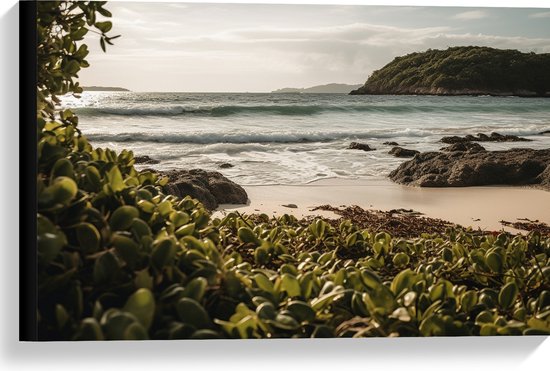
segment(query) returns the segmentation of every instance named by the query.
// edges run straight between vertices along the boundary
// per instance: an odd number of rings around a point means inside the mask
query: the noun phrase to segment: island
[[[382,68],[373,72],[362,87],[351,92],[352,95],[469,95],[514,96],[529,97],[550,97],[550,54],[523,53],[517,50],[505,50],[487,47],[470,46],[452,47],[445,50],[428,49],[424,52],[417,52],[396,58]]]
[[[334,83],[329,83],[331,84],[319,85],[307,88],[284,88],[273,91],[270,93],[309,93],[313,94],[316,93],[320,93],[331,94],[329,93],[338,94],[349,94],[353,90],[360,88],[362,86],[361,84],[355,85],[342,84]]]
[[[94,86],[89,86],[85,87],[82,87],[83,91],[106,91],[125,92],[129,92],[130,90],[120,87],[112,87]]]

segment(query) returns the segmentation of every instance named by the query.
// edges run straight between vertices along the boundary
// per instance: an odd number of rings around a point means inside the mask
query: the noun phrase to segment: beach
[[[518,230],[501,225],[500,221],[516,222],[520,217],[550,224],[550,192],[526,187],[492,186],[456,188],[424,188],[399,185],[387,179],[365,180],[328,179],[305,185],[273,185],[244,187],[248,194],[251,202],[247,205],[220,205],[213,216],[219,216],[234,210],[247,214],[260,213],[277,216],[290,214],[300,218],[310,216],[319,216],[331,218],[338,217],[333,212],[313,209],[319,206],[329,204],[336,207],[357,205],[363,208],[373,210],[411,209],[429,217],[441,219],[467,227],[489,231],[507,230],[513,232]],[[296,205],[296,209],[287,205]]]
[[[79,114],[81,127],[94,146],[133,150],[136,155],[151,157],[154,162],[136,166],[138,170],[151,169],[162,171],[197,169],[219,173],[246,190],[250,202],[246,205],[221,205],[213,215],[220,215],[231,210],[272,215],[318,216],[336,218],[334,212],[314,208],[325,204],[335,207],[357,205],[368,210],[407,209],[474,229],[518,231],[501,225],[500,221],[516,222],[520,217],[550,223],[550,192],[522,186],[487,186],[435,188],[406,186],[392,182],[387,175],[410,158],[396,157],[389,152],[397,145],[408,150],[422,152],[441,151],[447,144],[441,141],[445,137],[498,133],[519,136],[527,141],[485,141],[481,143],[486,151],[505,151],[519,148],[550,149],[549,120],[550,106],[545,98],[491,97],[394,96],[350,96],[343,94],[156,93],[120,92],[86,92],[80,100],[64,99],[64,104]],[[368,146],[371,150],[349,149],[353,142]]]

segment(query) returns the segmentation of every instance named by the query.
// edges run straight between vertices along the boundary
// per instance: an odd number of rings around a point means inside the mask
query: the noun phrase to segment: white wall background
[[[18,164],[16,160],[18,151],[17,135],[34,135],[33,123],[18,123],[18,4],[12,0],[1,0],[0,5],[0,129],[0,265],[0,370],[109,370],[116,369],[149,370],[198,369],[239,370],[256,369],[279,370],[283,369],[322,370],[390,370],[399,368],[409,370],[440,370],[517,369],[534,370],[547,369],[550,341],[543,337],[491,338],[463,338],[330,340],[210,341],[63,343],[18,343],[18,214],[29,210],[18,211]],[[280,3],[365,4],[388,5],[442,5],[439,1],[404,0],[400,1],[337,0],[305,1],[279,0],[273,2]],[[543,0],[503,1],[463,0],[459,1],[446,1],[444,5],[465,6],[494,6],[549,7],[550,3]],[[232,2],[270,2],[265,0]]]

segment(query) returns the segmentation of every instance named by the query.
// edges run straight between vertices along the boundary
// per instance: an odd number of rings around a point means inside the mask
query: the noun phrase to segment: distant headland
[[[356,95],[371,94],[382,95],[386,94],[397,95],[481,95],[504,96],[539,97],[550,97],[550,54],[523,53],[516,50],[505,50],[486,47],[466,46],[462,47],[452,47],[445,50],[430,50],[410,54],[396,58],[381,69],[373,72],[364,85],[349,94]]]
[[[329,83],[331,84],[319,85],[307,88],[284,88],[273,91],[270,93],[322,93],[347,94],[351,91],[359,88],[363,85],[360,84],[356,85],[341,84],[335,83]]]
[[[129,92],[130,90],[120,87],[114,87],[94,86],[88,86],[86,87],[82,87],[83,89],[83,91],[114,91],[125,92]]]

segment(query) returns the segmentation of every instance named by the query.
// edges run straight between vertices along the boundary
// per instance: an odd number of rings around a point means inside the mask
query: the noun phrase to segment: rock
[[[545,169],[537,178],[538,181],[540,186],[545,189],[550,190],[550,165],[548,165]]]
[[[370,147],[368,144],[361,143],[355,142],[351,142],[349,146],[348,145],[348,149],[354,149],[366,151],[374,151],[375,149]]]
[[[441,142],[448,144],[462,143],[469,142],[517,142],[532,141],[529,139],[523,138],[513,135],[504,135],[494,132],[488,135],[481,133],[477,134],[477,137],[471,135],[467,135],[464,137],[454,136],[442,137]]]
[[[234,167],[234,165],[229,163],[223,163],[218,166],[218,167],[222,169],[225,169]]]
[[[525,149],[513,149],[505,151],[479,151],[427,152],[416,155],[414,158],[403,163],[388,176],[397,183],[427,187],[454,187],[492,185],[520,185],[537,184],[550,190],[550,171],[548,167],[550,163],[550,149],[541,150]]]
[[[543,135],[550,134],[550,130],[547,130],[540,132],[539,135]]]
[[[449,137],[444,137],[440,140],[442,143],[451,144],[467,142],[469,141],[465,138],[457,136],[447,136]]]
[[[297,208],[299,207],[295,204],[284,204],[286,205],[281,205],[282,207],[293,208]]]
[[[396,142],[392,141],[390,141],[382,143],[385,145],[395,146],[399,146],[400,145]]]
[[[388,153],[396,157],[413,157],[417,154],[421,152],[414,150],[407,149],[400,147],[393,147]]]
[[[135,164],[158,164],[161,162],[146,155],[141,155],[143,156],[134,156]]]
[[[455,143],[440,149],[442,151],[450,152],[461,151],[477,152],[481,151],[485,151],[485,148],[479,144],[474,142],[475,143],[469,142],[458,142],[460,143]]]
[[[164,187],[166,192],[180,197],[184,197],[188,195],[199,200],[207,209],[212,210],[216,209],[219,204],[245,204],[249,201],[246,191],[239,185],[228,179],[218,172],[206,171],[199,169],[193,169],[191,170],[174,170],[161,172],[169,178],[168,184]]]

